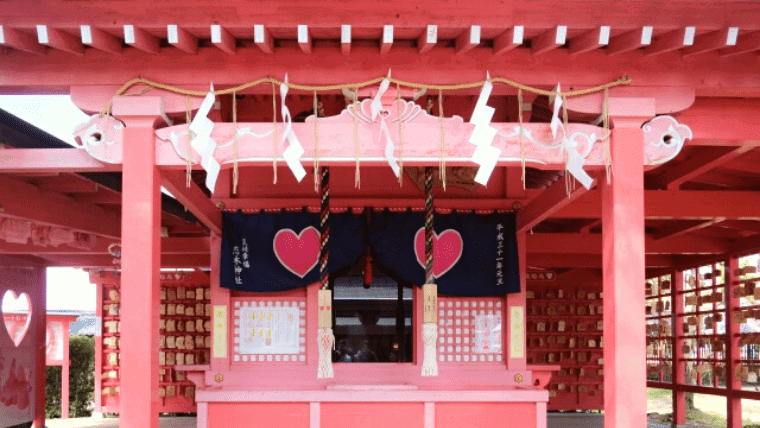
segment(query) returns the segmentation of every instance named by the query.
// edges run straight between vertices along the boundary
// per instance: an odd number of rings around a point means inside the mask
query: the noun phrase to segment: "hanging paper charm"
[[[558,129],[562,128],[563,133],[562,138],[562,147],[566,154],[566,170],[588,190],[593,183],[593,179],[584,171],[583,167],[585,160],[578,151],[577,143],[574,138],[569,137],[562,121],[559,117],[560,107],[562,109],[563,101],[560,84],[557,84],[553,101],[553,112],[550,124],[553,138],[556,139]],[[592,134],[591,138],[595,141],[596,137]]]
[[[191,147],[201,155],[201,165],[207,173],[205,184],[208,189],[213,193],[216,181],[221,167],[214,157],[214,152],[216,149],[216,142],[210,137],[214,127],[214,123],[207,117],[215,101],[213,82],[210,86],[210,90],[205,97],[189,127],[192,136],[191,143]]]
[[[286,73],[283,83],[280,85],[281,105],[281,113],[285,125],[285,129],[283,133],[283,141],[287,140],[289,144],[283,153],[283,156],[288,166],[296,178],[299,183],[306,174],[305,170],[301,164],[300,159],[305,152],[294,132],[292,128],[292,119],[291,114],[285,102],[288,91],[288,77]]]
[[[477,146],[471,160],[480,166],[476,175],[474,181],[485,186],[492,173],[501,154],[500,150],[492,146],[493,141],[497,131],[491,124],[495,109],[486,104],[493,88],[489,73],[487,73],[487,79],[484,84],[469,123],[476,125],[470,137],[469,142]]]
[[[380,130],[379,139],[380,143],[385,135],[385,148],[384,152],[385,158],[397,178],[399,177],[400,172],[400,168],[396,159],[394,156],[395,147],[391,138],[389,130],[386,121],[387,115],[381,115],[383,105],[382,104],[382,97],[389,87],[390,83],[391,72],[389,69],[388,76],[381,83],[378,91],[371,103],[371,118],[374,122],[380,115]]]

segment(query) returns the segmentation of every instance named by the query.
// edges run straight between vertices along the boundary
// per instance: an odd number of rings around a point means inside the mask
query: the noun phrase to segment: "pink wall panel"
[[[500,428],[507,426],[515,428],[530,427],[536,427],[536,403],[436,403],[435,414],[435,428],[459,428],[463,427]]]
[[[0,256],[0,300],[7,305],[10,313],[2,315],[13,320],[10,325],[6,323],[0,334],[0,426],[11,426],[36,420],[41,425],[45,423],[38,413],[38,409],[44,417],[44,338],[45,320],[44,267],[28,264],[11,257]],[[42,400],[35,396],[37,392],[41,393]]]
[[[424,403],[322,403],[320,412],[321,416],[321,428],[387,428],[391,427],[398,428],[424,428]]]
[[[208,428],[222,428],[247,426],[259,428],[278,428],[282,427],[295,428],[305,428],[309,427],[310,414],[309,403],[210,403],[208,407]]]

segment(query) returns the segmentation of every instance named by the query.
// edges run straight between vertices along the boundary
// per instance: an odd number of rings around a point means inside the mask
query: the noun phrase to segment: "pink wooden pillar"
[[[644,161],[643,132],[640,127],[644,116],[654,116],[654,101],[640,105],[639,100],[625,101],[610,99],[610,111],[613,115],[616,109],[626,117],[615,117],[611,140],[613,174],[610,184],[602,177],[603,282],[604,302],[604,353],[605,373],[604,380],[605,428],[620,428],[643,427],[647,426],[645,310],[645,277],[643,165]],[[637,109],[635,117],[631,117],[631,107]]]
[[[736,369],[740,365],[735,361],[741,358],[741,354],[740,337],[734,335],[739,332],[740,324],[734,323],[735,309],[741,308],[740,297],[735,296],[733,285],[737,277],[735,273],[739,266],[739,260],[735,257],[729,257],[725,265],[726,272],[725,276],[726,310],[725,322],[726,326],[726,359],[727,363],[726,370],[727,388],[728,392],[727,399],[727,428],[742,428],[742,410],[741,399],[737,396],[737,392],[742,390],[742,383],[741,378],[736,376]]]
[[[513,344],[512,331],[511,327],[513,311],[518,311],[514,314],[521,314],[520,321],[522,326],[526,326],[526,264],[527,260],[526,239],[526,232],[517,233],[518,257],[520,277],[520,293],[512,293],[507,295],[505,313],[503,318],[506,332],[505,351],[505,358],[507,362],[507,368],[510,370],[526,370],[526,353],[525,335],[524,328],[521,337],[514,338],[520,343]]]
[[[231,293],[229,289],[221,287],[220,282],[221,258],[221,252],[222,236],[212,233],[210,239],[210,261],[211,277],[210,281],[212,313],[212,333],[211,337],[212,343],[210,369],[206,382],[211,385],[219,384],[215,375],[229,370],[229,354],[230,344],[234,339],[230,329],[234,314],[230,306]],[[231,197],[231,173],[229,169],[220,172],[215,188],[214,197],[219,198],[226,198]],[[219,308],[224,308],[224,322],[219,324],[217,317]],[[222,336],[226,339],[224,345],[220,347],[216,340]],[[217,331],[222,325],[224,331]],[[218,111],[212,108],[212,112]]]
[[[120,362],[120,428],[158,428],[159,386],[158,377],[159,327],[160,213],[160,173],[155,164],[155,145],[154,124],[161,112],[161,99],[157,97],[115,97],[112,112],[126,124],[123,134],[122,236],[120,334],[121,349]]]
[[[102,322],[103,310],[103,282],[94,280],[93,272],[90,275],[90,281],[95,283],[96,295],[96,314],[99,324],[96,328],[95,338],[95,368],[94,391],[94,405],[93,418],[102,418],[102,376],[103,360],[102,356],[103,352]]]
[[[39,289],[35,294],[37,300],[33,302],[33,307],[38,309],[32,311],[32,316],[36,325],[33,331],[36,333],[34,338],[35,364],[36,375],[34,376],[35,382],[34,412],[33,427],[38,428],[45,427],[45,406],[46,372],[46,310],[44,309],[46,304],[46,269],[44,265],[39,265],[34,268],[37,275],[37,286]]]
[[[685,377],[686,365],[683,356],[682,349],[685,343],[682,327],[684,323],[684,297],[682,293],[684,288],[683,275],[683,270],[677,269],[671,273],[673,292],[671,306],[674,312],[673,337],[674,335],[672,368],[673,398],[673,415],[674,422],[678,425],[683,425],[686,421],[686,407],[685,392],[679,390],[679,386],[686,384],[686,375]]]
[[[64,320],[63,324],[64,326],[63,335],[64,333],[63,343],[62,381],[61,404],[62,407],[61,412],[61,418],[65,419],[69,418],[69,402],[70,380],[70,345],[69,340],[70,322]],[[97,389],[94,395],[98,395]],[[98,353],[97,348],[96,349],[96,353]]]

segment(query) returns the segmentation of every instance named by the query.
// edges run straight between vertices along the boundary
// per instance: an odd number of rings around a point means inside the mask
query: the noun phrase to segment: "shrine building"
[[[73,127],[74,147],[0,110],[0,296],[27,309],[4,315],[8,334],[0,333],[0,426],[45,426],[45,267],[85,267],[97,289],[95,413],[119,415],[119,427],[157,428],[161,413],[196,413],[198,427],[495,427],[546,428],[549,419],[583,411],[602,415],[604,428],[647,427],[647,387],[672,391],[673,425],[687,423],[687,393],[724,397],[728,428],[742,427],[742,409],[760,399],[760,287],[754,287],[760,276],[760,102],[760,4],[743,1],[429,1],[384,3],[327,1],[44,1],[7,0],[0,3],[0,91],[5,94],[66,94],[90,119]]]

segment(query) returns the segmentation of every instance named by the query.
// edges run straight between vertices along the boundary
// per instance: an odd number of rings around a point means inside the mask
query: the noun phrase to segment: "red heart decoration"
[[[305,277],[307,273],[317,265],[320,251],[320,235],[315,227],[307,227],[297,234],[291,229],[283,229],[277,232],[273,241],[273,248],[275,255],[283,266],[292,273],[301,278]]]
[[[19,311],[19,313],[10,313],[4,314],[6,329],[15,346],[18,347],[28,331],[32,313],[31,300],[28,294],[24,293],[17,294],[14,290],[7,290],[3,296],[2,301],[2,307],[10,308],[14,311]]]
[[[448,229],[439,234],[434,232],[433,237],[433,250],[434,254],[433,271],[435,277],[438,278],[442,276],[447,272],[458,262],[461,257],[463,248],[463,241],[459,232],[453,229]],[[425,232],[424,228],[420,228],[415,236],[415,253],[418,263],[425,269]]]

